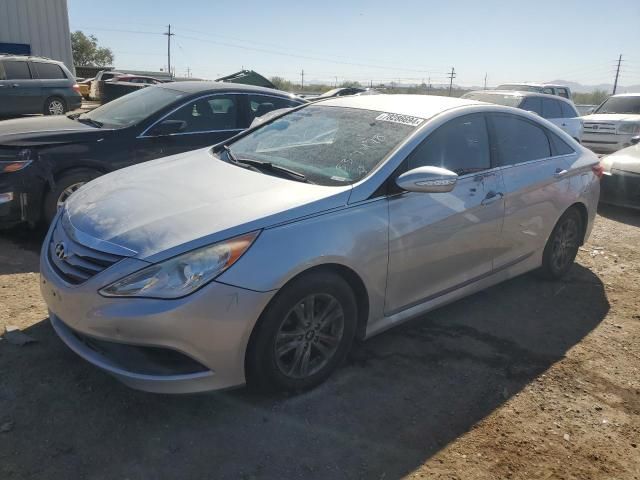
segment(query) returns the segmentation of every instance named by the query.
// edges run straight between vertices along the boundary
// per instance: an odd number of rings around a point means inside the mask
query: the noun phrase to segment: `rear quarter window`
[[[38,78],[43,79],[65,79],[67,78],[64,72],[60,66],[52,63],[32,62],[32,64],[34,67]]]

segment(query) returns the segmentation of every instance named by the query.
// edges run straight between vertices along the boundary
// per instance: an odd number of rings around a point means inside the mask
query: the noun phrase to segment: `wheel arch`
[[[87,165],[70,165],[66,167],[51,173],[54,185],[58,180],[67,175],[78,173],[87,172],[98,173],[102,175],[110,172],[106,169],[97,166]],[[46,181],[44,185],[40,202],[40,218],[44,218],[44,213],[45,203],[47,196],[52,191],[52,184],[50,181]]]
[[[582,202],[576,202],[568,207],[563,214],[572,209],[576,209],[580,214],[581,222],[580,245],[583,245],[584,243],[587,230],[589,218],[588,217],[588,211],[586,205]]]

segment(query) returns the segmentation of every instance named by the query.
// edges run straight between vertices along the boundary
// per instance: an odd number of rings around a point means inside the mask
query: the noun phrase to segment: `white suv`
[[[469,92],[461,97],[465,98],[502,105],[515,107],[535,113],[553,123],[573,137],[576,141],[581,142],[582,138],[582,121],[572,101],[557,96],[526,91],[494,90],[480,90]]]
[[[572,94],[570,88],[565,85],[552,84],[548,83],[534,83],[526,82],[524,83],[512,83],[499,85],[495,90],[514,90],[541,93],[560,96],[567,99],[572,99]]]
[[[597,153],[612,153],[631,145],[631,138],[640,134],[640,93],[630,93],[614,95],[610,97],[597,108],[592,114],[582,117],[584,129],[583,144]]]

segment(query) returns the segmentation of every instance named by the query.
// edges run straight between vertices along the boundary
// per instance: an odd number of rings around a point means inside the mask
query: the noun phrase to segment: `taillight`
[[[74,84],[72,87],[75,92],[80,93],[80,88],[78,84]]]
[[[600,163],[597,164],[592,167],[593,174],[594,173],[595,174],[597,178],[602,178],[602,177],[604,174],[604,168],[602,164]]]

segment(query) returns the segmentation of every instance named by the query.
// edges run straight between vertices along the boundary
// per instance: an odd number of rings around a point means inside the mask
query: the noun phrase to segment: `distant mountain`
[[[579,83],[563,80],[554,80],[546,83],[554,83],[566,85],[575,93],[590,93],[596,90],[604,90],[608,92],[611,92],[613,88],[613,84],[584,85]],[[618,85],[617,93],[623,93],[640,92],[640,85]]]

